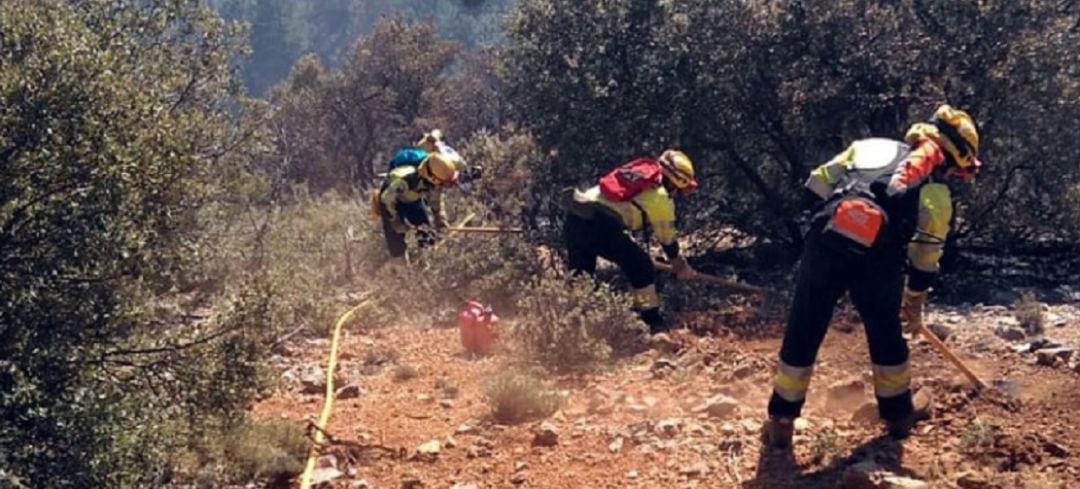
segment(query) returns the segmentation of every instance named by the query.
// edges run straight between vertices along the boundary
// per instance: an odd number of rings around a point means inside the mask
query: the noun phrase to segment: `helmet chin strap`
[[[663,178],[661,182],[670,195],[681,195],[681,189],[674,185],[674,183],[668,178]]]

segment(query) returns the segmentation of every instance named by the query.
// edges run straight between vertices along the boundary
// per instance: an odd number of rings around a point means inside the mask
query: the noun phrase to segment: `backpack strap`
[[[646,247],[651,241],[651,235],[652,233],[650,220],[648,220],[648,216],[644,208],[635,200],[636,196],[628,201],[637,209],[640,214],[642,222],[642,233],[643,231]]]
[[[414,191],[419,190],[421,183],[421,178],[418,172],[412,172],[404,177],[403,179],[407,184],[409,189]]]

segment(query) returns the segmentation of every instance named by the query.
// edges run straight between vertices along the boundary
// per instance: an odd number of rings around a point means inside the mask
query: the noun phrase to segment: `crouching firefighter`
[[[678,277],[685,278],[696,273],[680,254],[675,223],[676,219],[674,197],[687,195],[697,187],[692,163],[687,155],[679,151],[667,150],[657,159],[639,158],[621,166],[600,178],[599,184],[584,191],[574,190],[565,224],[565,236],[571,272],[595,273],[598,257],[602,257],[618,265],[630,282],[641,319],[656,333],[666,329],[660,310],[660,302],[655,283],[655,268],[649,253],[635,243],[628,232],[645,231],[647,247],[650,234],[655,235]]]
[[[459,174],[456,162],[451,157],[438,152],[424,153],[419,165],[403,164],[391,169],[375,197],[386,242],[391,258],[403,261],[406,251],[405,235],[411,226],[421,232],[419,243],[421,247],[433,244],[435,236],[428,227],[432,223],[428,215],[429,207],[433,217],[435,231],[447,228],[446,211],[442,204],[443,188],[455,185]]]
[[[910,128],[904,142],[875,138],[856,141],[840,154],[812,172],[805,186],[819,199],[806,240],[782,345],[764,433],[767,444],[781,448],[791,445],[794,419],[798,417],[804,404],[815,360],[838,300],[847,291],[864,324],[868,342],[879,414],[893,438],[905,438],[917,421],[928,418],[931,398],[926,388],[913,395],[910,386],[911,374],[900,315],[902,300],[907,300],[903,310],[911,319],[906,325],[917,329],[921,324],[921,308],[938,266],[952,213],[952,202],[948,182],[972,181],[981,164],[977,158],[979,136],[976,124],[967,113],[942,104],[929,123],[917,123]]]

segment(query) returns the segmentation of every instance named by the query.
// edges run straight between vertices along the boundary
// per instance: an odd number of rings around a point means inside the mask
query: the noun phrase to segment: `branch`
[[[165,353],[173,353],[185,350],[205,344],[237,330],[242,326],[237,325],[222,328],[210,334],[187,343],[154,348],[118,350],[103,353],[101,357],[103,361],[109,357],[139,355],[149,355]]]
[[[761,176],[748,162],[740,156],[735,149],[727,145],[706,145],[705,148],[718,149],[725,151],[741,172],[745,175],[767,205],[773,212],[775,216],[781,220],[792,243],[798,247],[802,247],[802,234],[797,224],[790,218],[784,216],[788,213],[781,207],[781,197],[771,189]]]
[[[1021,170],[1026,170],[1031,168],[1023,165],[1017,165],[1010,169],[1001,188],[998,191],[996,195],[991,201],[990,205],[981,212],[974,218],[969,221],[974,223],[962,232],[957,233],[958,238],[965,237],[975,232],[980,227],[980,223],[984,222],[984,218],[992,212],[1003,202],[1008,191],[1011,187],[1017,173]]]
[[[11,240],[3,237],[11,235],[18,225],[25,221],[26,215],[29,209],[34,206],[57,194],[71,190],[79,186],[80,182],[75,180],[46,191],[34,198],[29,200],[11,212],[6,220],[0,228],[0,248]]]

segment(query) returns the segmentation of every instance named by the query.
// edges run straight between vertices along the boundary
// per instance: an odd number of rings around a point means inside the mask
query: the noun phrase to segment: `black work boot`
[[[657,334],[669,330],[670,328],[666,323],[658,308],[652,308],[640,311],[639,315],[642,321],[649,326],[651,334]]]
[[[930,411],[932,404],[932,396],[928,389],[924,388],[915,393],[912,397],[913,411],[906,416],[896,420],[885,420],[887,430],[890,436],[897,439],[905,439],[910,435],[911,431],[918,422],[924,420],[929,419],[931,415]]]
[[[779,417],[772,417],[763,425],[762,438],[762,442],[768,447],[780,449],[786,449],[791,448],[794,431],[794,419]]]

